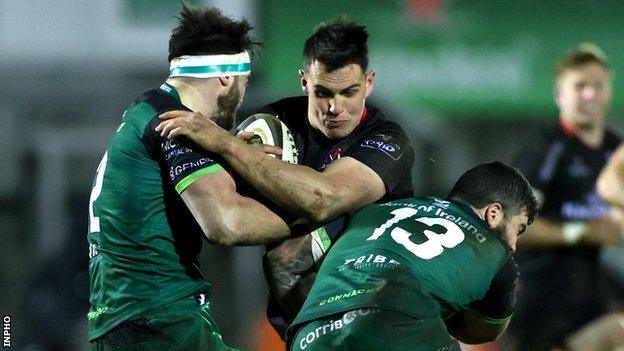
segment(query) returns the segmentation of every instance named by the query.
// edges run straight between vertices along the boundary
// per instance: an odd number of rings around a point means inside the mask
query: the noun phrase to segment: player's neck
[[[480,210],[475,207],[462,199],[460,198],[454,197],[449,199],[465,210],[468,214],[472,214],[479,219],[484,220],[485,210],[485,209]]]
[[[599,130],[592,133],[580,133],[578,134],[578,138],[587,146],[594,149],[599,148],[602,144],[602,143],[604,136],[604,132],[603,130]]]
[[[561,116],[560,121],[560,125],[566,135],[573,135],[581,141],[585,145],[590,148],[599,148],[602,144],[604,138],[605,130],[604,124],[596,122],[583,124],[579,123],[572,123]]]
[[[168,79],[167,83],[175,87],[180,97],[181,103],[192,111],[194,112],[198,112],[205,116],[211,116],[214,114],[217,104],[217,89],[209,89],[210,82],[202,80],[201,82],[189,82],[183,79]]]
[[[585,145],[590,148],[594,149],[598,148],[602,145],[604,137],[605,131],[603,126],[594,125],[592,126],[578,126],[574,129],[574,133],[579,140]]]

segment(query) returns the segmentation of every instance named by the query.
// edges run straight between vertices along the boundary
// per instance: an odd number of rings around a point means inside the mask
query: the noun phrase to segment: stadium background
[[[12,316],[12,345],[19,350],[86,350],[86,315],[88,302],[87,248],[86,241],[87,204],[94,171],[125,107],[141,92],[158,86],[167,75],[167,43],[180,2],[172,0],[111,0],[81,1],[5,0],[0,3],[0,165],[0,313]],[[624,74],[624,46],[620,45],[624,26],[624,1],[610,0],[591,3],[579,0],[524,1],[466,0],[325,0],[305,1],[283,0],[196,0],[189,3],[219,6],[228,15],[249,17],[265,47],[254,64],[253,75],[241,116],[252,108],[283,96],[300,94],[297,76],[303,43],[317,23],[345,14],[369,28],[371,67],[377,70],[376,90],[369,102],[384,110],[404,127],[417,147],[413,179],[417,194],[444,195],[456,177],[475,163],[496,159],[507,161],[523,146],[532,143],[543,128],[556,121],[557,111],[552,98],[552,64],[557,57],[580,42],[591,41],[604,48],[616,72],[613,103],[609,124],[620,132],[624,131],[624,84],[618,75]],[[214,287],[212,305],[228,343],[249,350],[259,349],[266,291],[260,268],[261,248],[226,248],[206,246],[202,256],[203,267]]]

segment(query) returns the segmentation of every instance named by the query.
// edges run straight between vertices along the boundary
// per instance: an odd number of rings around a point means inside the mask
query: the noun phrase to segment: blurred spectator
[[[597,196],[595,184],[599,173],[621,140],[605,127],[605,118],[611,99],[611,70],[605,54],[594,44],[582,44],[561,58],[555,68],[555,98],[560,114],[559,125],[546,131],[543,141],[536,149],[522,151],[517,164],[534,187],[542,206],[541,215],[520,240],[518,246],[518,261],[521,273],[517,311],[511,323],[503,349],[535,351],[546,350],[561,346],[571,333],[608,310],[609,302],[605,281],[599,265],[599,255],[602,245],[621,244],[624,233],[624,223],[608,205]]]

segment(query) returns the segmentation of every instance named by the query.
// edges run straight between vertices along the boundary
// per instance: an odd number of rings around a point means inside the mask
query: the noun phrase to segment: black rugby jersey
[[[386,189],[386,194],[376,202],[380,203],[413,196],[413,189],[411,179],[411,169],[414,162],[414,152],[410,142],[405,133],[399,125],[386,119],[385,115],[379,110],[374,107],[367,105],[359,124],[349,135],[342,139],[329,139],[311,126],[307,118],[308,108],[308,96],[300,96],[287,98],[274,102],[259,109],[256,113],[268,113],[276,116],[287,125],[292,134],[299,152],[299,162],[318,171],[323,171],[327,165],[341,157],[353,157],[367,166],[377,173],[384,182]],[[269,321],[283,338],[288,325],[292,321],[271,294],[267,311]],[[335,241],[343,222],[344,217],[340,217],[325,226],[334,228],[328,230],[329,236],[328,240]]]
[[[384,182],[387,192],[378,202],[383,202],[413,196],[413,189],[411,179],[411,170],[414,160],[414,152],[410,142],[405,133],[399,125],[386,119],[384,113],[374,107],[366,105],[365,112],[360,123],[347,137],[338,140],[329,139],[310,125],[307,118],[308,107],[308,96],[286,98],[267,105],[256,111],[275,115],[286,124],[292,133],[299,152],[300,163],[315,169],[321,171],[330,163],[341,157],[349,156],[358,160],[376,172]]]
[[[543,206],[540,212],[541,217],[555,222],[586,221],[606,215],[609,210],[608,205],[597,195],[595,186],[598,175],[620,142],[620,138],[611,131],[606,131],[602,145],[596,149],[589,148],[562,125],[547,131],[538,147],[530,151],[526,150],[518,157],[517,164],[534,188],[543,194]],[[576,246],[553,248],[529,248],[519,251],[517,256],[523,288],[518,298],[518,310],[563,313],[576,311],[584,315],[597,315],[606,309],[607,300],[598,263],[599,247]]]

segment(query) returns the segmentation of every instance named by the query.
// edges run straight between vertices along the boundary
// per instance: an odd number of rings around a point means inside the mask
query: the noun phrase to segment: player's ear
[[[503,220],[504,212],[501,203],[491,203],[486,207],[484,215],[484,219],[487,223],[490,228],[496,228]]]
[[[221,85],[225,87],[229,85],[233,81],[233,77],[229,76],[225,76],[223,77],[219,76],[218,78]]]
[[[307,80],[305,76],[305,72],[303,69],[299,69],[298,72],[300,80],[301,87],[304,94],[308,95],[309,93],[309,91],[307,85]]]
[[[376,71],[371,69],[366,75],[366,97],[367,97],[373,92],[374,84],[374,80],[376,76]]]

